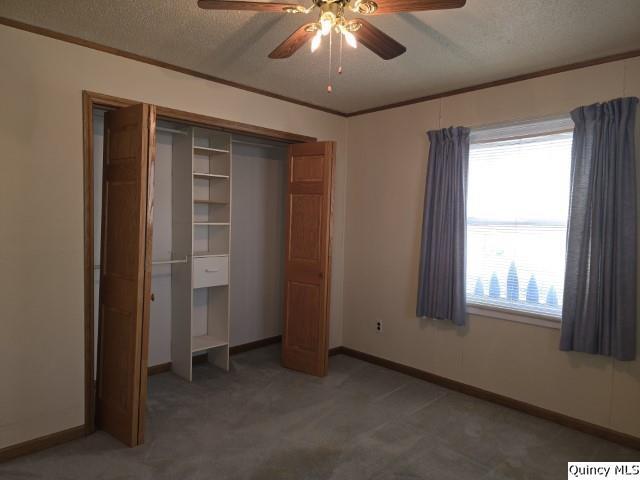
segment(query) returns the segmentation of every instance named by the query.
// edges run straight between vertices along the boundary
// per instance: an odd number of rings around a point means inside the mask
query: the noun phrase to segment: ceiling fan
[[[303,25],[295,31],[269,54],[269,58],[278,59],[287,58],[292,55],[311,39],[311,50],[315,51],[320,45],[323,36],[327,36],[334,31],[351,46],[355,47],[358,42],[382,58],[388,60],[403,54],[406,50],[404,46],[362,18],[345,19],[345,10],[364,15],[377,15],[391,13],[460,8],[465,5],[466,0],[314,0],[310,7],[288,3],[274,3],[234,0],[199,0],[198,4],[202,9],[223,10],[237,10],[279,13],[308,14],[317,8],[319,15],[317,21]]]

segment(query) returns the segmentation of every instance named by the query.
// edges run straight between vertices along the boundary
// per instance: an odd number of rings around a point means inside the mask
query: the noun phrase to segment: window
[[[566,250],[566,236],[570,190],[570,176],[572,125],[569,119],[557,120],[472,132],[470,149],[467,212],[467,253],[466,280],[467,300],[469,304],[560,318],[562,305]]]

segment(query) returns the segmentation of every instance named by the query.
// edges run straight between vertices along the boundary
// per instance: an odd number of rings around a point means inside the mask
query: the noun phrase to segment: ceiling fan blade
[[[276,59],[281,59],[290,57],[310,39],[315,35],[314,23],[310,23],[302,26],[295,31],[269,54],[269,58]]]
[[[359,22],[360,26],[357,30],[353,31],[353,35],[357,38],[358,42],[382,58],[388,60],[396,57],[402,54],[406,51],[406,47],[399,43],[370,23],[363,19],[359,18],[352,21],[350,24],[355,24]]]
[[[198,6],[203,9],[222,10],[258,11],[263,12],[269,12],[282,13],[290,9],[298,9],[299,5],[295,4],[285,3],[256,2],[250,1],[224,0],[198,0]]]
[[[466,4],[466,0],[374,0],[378,7],[372,14],[374,15],[392,13],[422,11],[461,8]]]

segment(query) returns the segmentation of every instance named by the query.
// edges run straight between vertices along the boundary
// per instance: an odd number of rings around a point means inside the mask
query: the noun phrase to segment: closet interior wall
[[[284,221],[286,193],[287,149],[281,145],[267,143],[262,140],[233,136],[233,167],[233,225],[231,237],[231,248],[234,260],[231,264],[231,345],[240,345],[282,334],[282,316],[284,273]]]
[[[282,293],[284,266],[284,217],[287,147],[283,144],[160,120],[156,132],[157,146],[154,181],[154,192],[152,292],[149,332],[149,366],[171,363],[178,374],[190,380],[190,356],[208,352],[210,361],[225,369],[228,365],[228,347],[282,334]],[[102,206],[102,171],[104,136],[104,111],[96,109],[93,115],[94,140],[94,305],[95,337],[94,354],[97,355],[100,242]],[[201,275],[218,275],[227,268],[227,276],[210,287],[198,284]],[[188,258],[188,264],[161,263]],[[196,337],[205,343],[194,344]]]

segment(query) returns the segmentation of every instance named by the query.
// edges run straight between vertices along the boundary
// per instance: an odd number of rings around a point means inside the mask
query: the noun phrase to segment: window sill
[[[553,317],[532,313],[521,312],[514,310],[502,309],[498,307],[487,307],[474,304],[467,304],[467,313],[469,314],[493,318],[543,327],[554,329],[561,329],[561,320]]]

